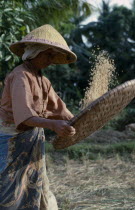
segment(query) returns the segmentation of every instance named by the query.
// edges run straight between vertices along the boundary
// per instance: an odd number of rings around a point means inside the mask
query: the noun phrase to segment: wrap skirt
[[[45,140],[44,129],[35,127],[30,130],[25,131],[14,135],[12,134],[8,134],[0,133],[0,210],[23,210],[21,209],[30,210],[57,210],[58,208],[57,203],[55,197],[49,188],[49,181],[46,173],[45,150]]]

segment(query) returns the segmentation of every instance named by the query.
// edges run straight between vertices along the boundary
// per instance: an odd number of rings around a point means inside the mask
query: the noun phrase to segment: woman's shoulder
[[[13,69],[7,76],[7,78],[20,77],[22,77],[24,75],[28,75],[31,73],[29,72],[28,71],[23,65],[24,64],[22,64],[18,66]]]
[[[4,84],[10,83],[15,79],[19,80],[23,78],[24,79],[28,78],[28,79],[32,78],[30,74],[30,72],[28,72],[26,68],[25,68],[22,64],[14,68],[11,72],[6,75],[4,82]]]
[[[12,70],[11,74],[15,75],[18,74],[26,74],[30,73],[27,68],[24,68],[26,67],[22,64],[20,65],[19,65]]]

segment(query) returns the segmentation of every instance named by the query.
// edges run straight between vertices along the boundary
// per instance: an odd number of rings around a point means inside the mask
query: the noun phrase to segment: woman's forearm
[[[75,128],[71,127],[73,126],[68,125],[67,121],[63,120],[55,120],[47,119],[35,116],[36,117],[32,117],[24,121],[23,124],[29,126],[36,127],[47,128],[52,130],[56,132],[59,136],[63,136],[63,137],[67,136],[71,136],[75,134]]]
[[[47,128],[53,130],[54,130],[53,126],[54,128],[54,120],[47,119],[35,116],[36,117],[32,117],[24,121],[23,124],[27,125],[28,126],[36,127]]]

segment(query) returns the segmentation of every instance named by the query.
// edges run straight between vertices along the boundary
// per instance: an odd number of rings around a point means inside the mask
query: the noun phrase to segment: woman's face
[[[37,65],[40,69],[45,68],[50,65],[53,64],[54,58],[58,52],[55,51],[51,48],[50,48],[45,51],[39,53],[36,57],[36,58],[33,59],[36,64],[36,67]]]

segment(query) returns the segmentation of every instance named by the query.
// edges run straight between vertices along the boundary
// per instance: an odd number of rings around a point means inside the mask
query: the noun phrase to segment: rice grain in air
[[[114,63],[115,62],[111,59],[106,51],[101,51],[97,57],[96,56],[96,61],[94,66],[92,70],[90,71],[92,72],[90,77],[92,77],[93,78],[89,80],[88,86],[85,91],[84,100],[83,98],[80,102],[81,109],[83,109],[87,107],[90,103],[96,99],[101,96],[109,90],[111,84],[112,85],[117,84],[116,74],[115,70],[116,70]]]

